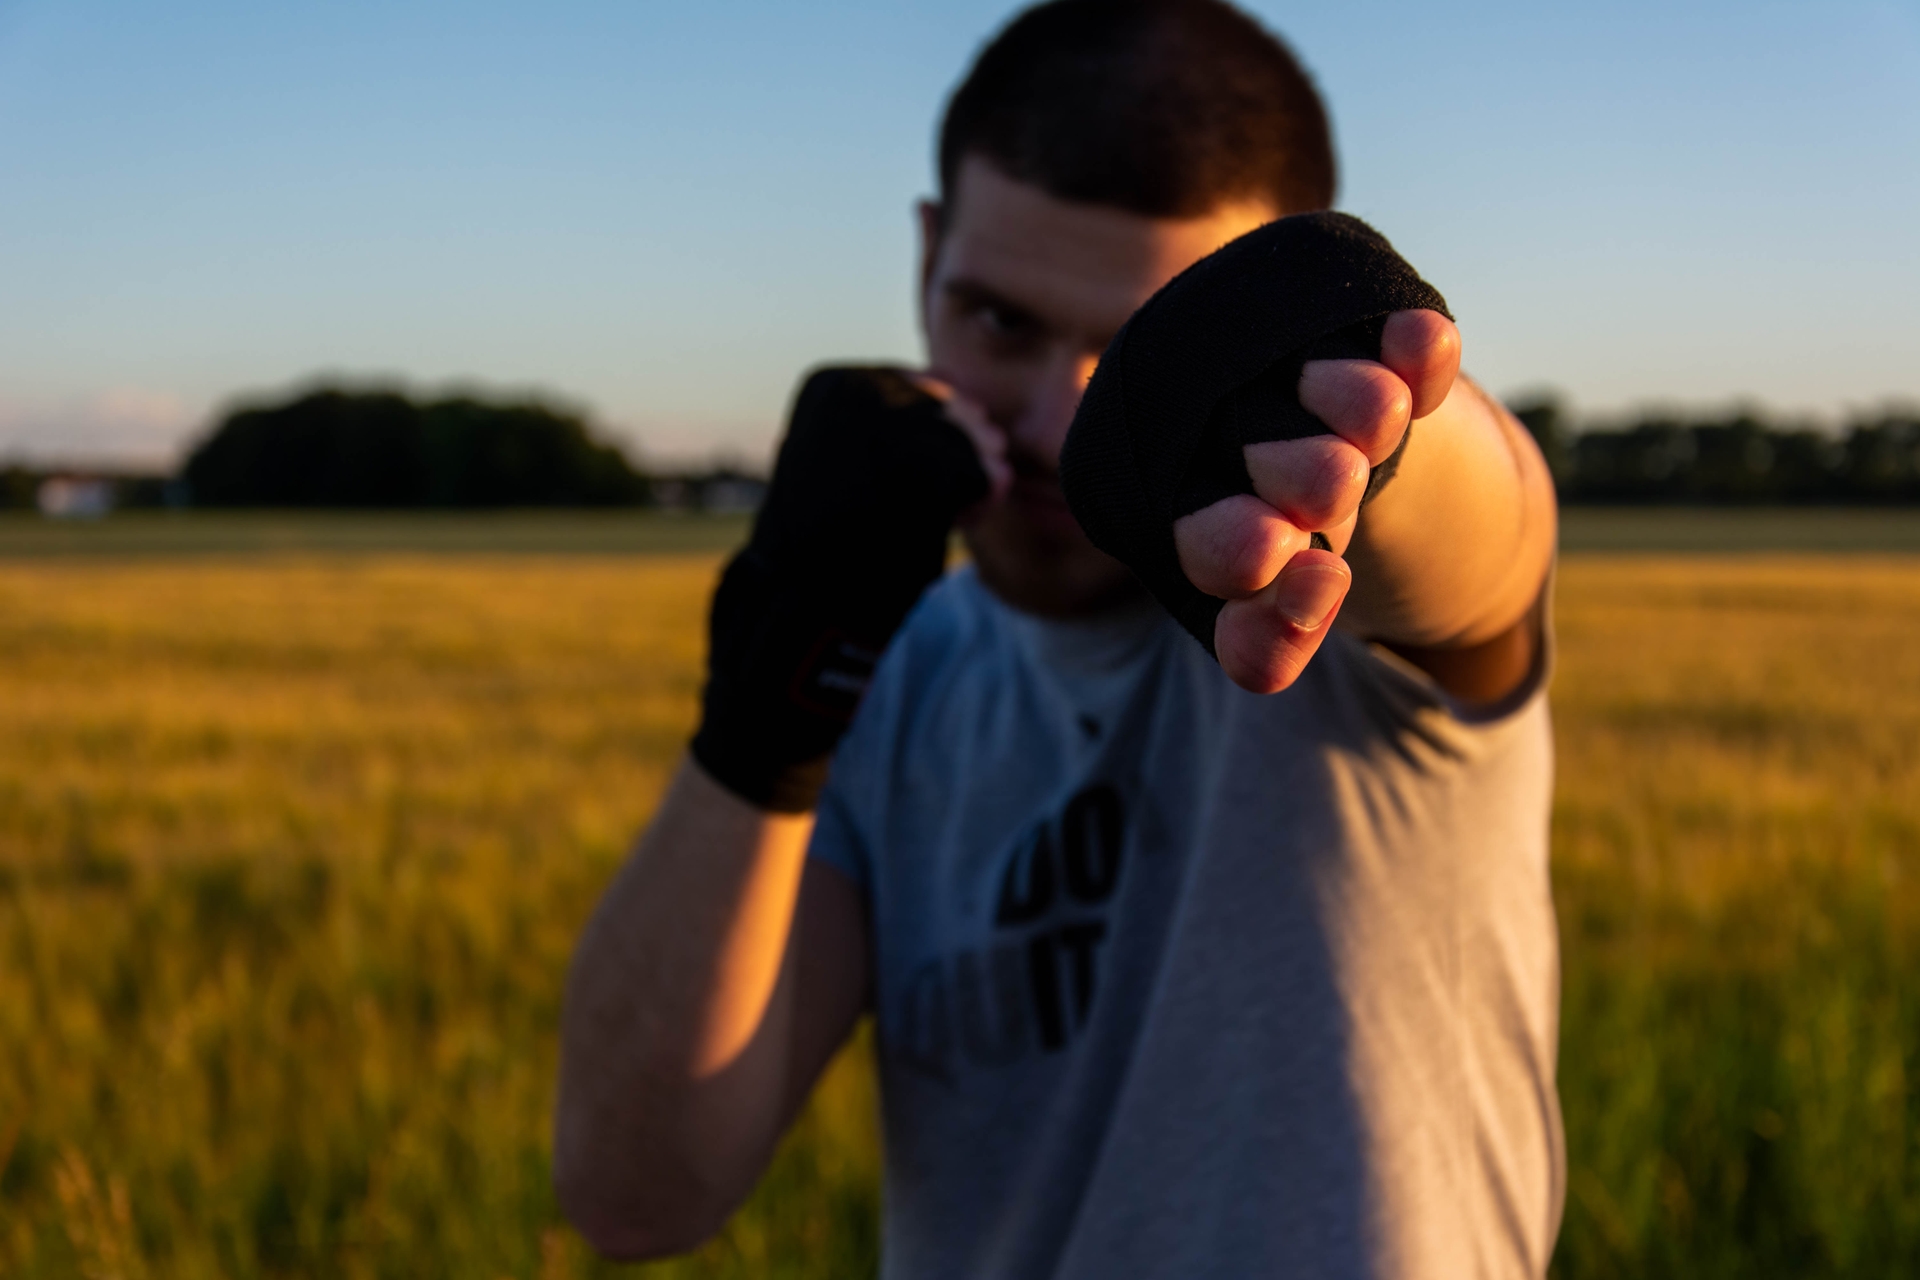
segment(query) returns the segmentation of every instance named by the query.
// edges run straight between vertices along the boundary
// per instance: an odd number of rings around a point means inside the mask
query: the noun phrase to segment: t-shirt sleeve
[[[1405,715],[1418,716],[1437,710],[1463,729],[1493,728],[1513,720],[1543,696],[1553,673],[1556,649],[1552,604],[1556,570],[1550,570],[1542,591],[1537,615],[1538,641],[1528,673],[1513,690],[1492,704],[1465,703],[1444,692],[1428,674],[1379,644],[1358,645],[1366,654],[1363,679],[1389,693],[1389,698]]]
[[[888,745],[893,735],[904,691],[901,667],[910,654],[922,610],[917,609],[884,653],[847,731],[834,751],[828,778],[820,798],[808,856],[828,864],[852,879],[864,894],[871,895],[876,841],[873,834],[882,822],[890,780]]]
[[[938,672],[956,657],[967,632],[962,620],[966,593],[981,591],[964,572],[947,576],[924,596],[885,651],[848,730],[835,750],[826,786],[822,792],[808,854],[847,875],[871,900],[877,879],[885,879],[884,862],[892,856],[890,826],[904,725],[912,721],[929,689],[938,684]]]
[[[1511,718],[1543,694],[1551,680],[1555,664],[1556,650],[1553,604],[1557,562],[1542,587],[1535,621],[1538,628],[1538,640],[1530,669],[1517,687],[1494,704],[1469,706],[1449,697],[1445,701],[1456,718],[1467,724],[1492,724]]]
[[[871,874],[870,851],[843,788],[836,787],[831,780],[822,794],[807,856],[835,868],[854,882],[864,894],[869,891]]]

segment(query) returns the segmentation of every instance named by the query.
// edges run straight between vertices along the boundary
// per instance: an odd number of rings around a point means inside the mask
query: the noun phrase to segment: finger
[[[952,385],[944,379],[930,372],[914,371],[905,371],[905,376],[924,392],[944,402],[954,394]]]
[[[1013,473],[1007,455],[1007,439],[1004,431],[992,422],[984,408],[946,382],[928,374],[911,374],[912,380],[930,395],[943,402],[947,418],[968,437],[989,480],[989,493],[979,506],[989,505],[1003,498],[1012,483]]]
[[[1274,441],[1245,446],[1243,456],[1257,496],[1278,511],[1284,519],[1302,530],[1321,530],[1340,523],[1357,510],[1368,480],[1368,459],[1358,448],[1336,437],[1321,435],[1286,441]]]
[[[1005,433],[991,421],[983,408],[956,392],[946,403],[947,417],[965,433],[973,444],[989,483],[988,503],[995,502],[1004,497],[1012,482],[1013,470],[1008,458],[1008,445]]]
[[[1392,313],[1383,329],[1380,361],[1404,381],[1412,393],[1411,417],[1416,420],[1433,412],[1446,398],[1459,374],[1462,342],[1456,325],[1435,310],[1413,310]]]
[[[1318,531],[1326,540],[1331,551],[1335,554],[1344,557],[1354,535],[1358,521],[1359,513],[1357,509],[1343,520]]]
[[[1303,365],[1298,392],[1301,405],[1365,455],[1369,464],[1377,464],[1391,454],[1406,430],[1415,401],[1406,381],[1381,363],[1358,359],[1312,360]]]
[[[1261,694],[1277,692],[1292,685],[1327,635],[1352,579],[1344,561],[1328,552],[1308,550],[1297,553],[1274,582],[1253,597],[1226,602],[1215,622],[1215,650],[1223,670],[1238,686]]]
[[[1233,495],[1174,522],[1175,544],[1182,570],[1192,584],[1204,593],[1227,600],[1250,596],[1273,581],[1294,553],[1309,546],[1309,533],[1287,521],[1274,507],[1252,495]]]

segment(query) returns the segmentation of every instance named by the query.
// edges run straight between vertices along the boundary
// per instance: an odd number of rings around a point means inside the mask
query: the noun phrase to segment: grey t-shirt
[[[1050,623],[1009,609],[964,568],[934,587],[890,648],[835,760],[811,850],[864,887],[871,915],[885,1146],[884,1275],[902,1280],[944,1277],[1530,1277],[1544,1274],[1560,1216],[1564,1164],[1554,1082],[1559,962],[1546,856],[1552,748],[1541,668],[1497,714],[1464,718],[1423,674],[1385,653],[1336,632],[1293,689],[1265,698],[1236,689],[1199,647],[1151,604],[1089,623]]]

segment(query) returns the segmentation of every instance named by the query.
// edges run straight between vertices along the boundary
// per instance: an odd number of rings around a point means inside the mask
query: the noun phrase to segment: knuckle
[[[1363,385],[1356,388],[1353,404],[1355,416],[1361,426],[1377,429],[1390,424],[1397,418],[1402,418],[1411,407],[1412,395],[1406,380],[1381,365],[1369,370]]]
[[[1303,395],[1301,403],[1341,436],[1369,446],[1380,435],[1407,421],[1414,402],[1412,390],[1403,378],[1383,364],[1355,361],[1346,363],[1339,375],[1313,389],[1313,395]]]
[[[1333,442],[1322,458],[1314,494],[1315,514],[1324,519],[1343,511],[1358,500],[1366,485],[1369,472],[1369,465],[1366,455],[1352,443]]]
[[[1220,614],[1215,627],[1215,649],[1223,670],[1237,685],[1254,693],[1271,694],[1287,688],[1296,680],[1311,656],[1311,651],[1289,638],[1281,621],[1258,600],[1230,601]]]
[[[1182,568],[1191,582],[1204,592],[1227,599],[1250,595],[1271,580],[1279,566],[1273,562],[1282,549],[1284,527],[1269,508],[1257,499],[1244,496],[1225,500],[1175,523],[1175,542]]]
[[[1294,527],[1316,529],[1338,518],[1357,503],[1365,487],[1369,471],[1368,454],[1347,439],[1334,435],[1324,435],[1247,447],[1248,468],[1259,497]]]

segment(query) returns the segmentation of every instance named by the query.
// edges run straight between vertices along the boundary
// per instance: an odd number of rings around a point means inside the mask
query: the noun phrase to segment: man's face
[[[931,372],[978,405],[1006,435],[1014,479],[1008,496],[965,527],[964,536],[984,581],[1002,598],[1025,611],[1054,616],[1085,614],[1111,605],[1137,589],[1128,570],[1088,542],[1065,504],[1056,475],[1060,453],[1080,397],[1106,344],[1134,310],[1184,267],[1279,214],[1265,203],[1232,204],[1195,219],[1154,219],[1104,206],[1067,203],[1004,175],[983,159],[966,159],[944,211],[922,204],[923,266],[922,314]]]

